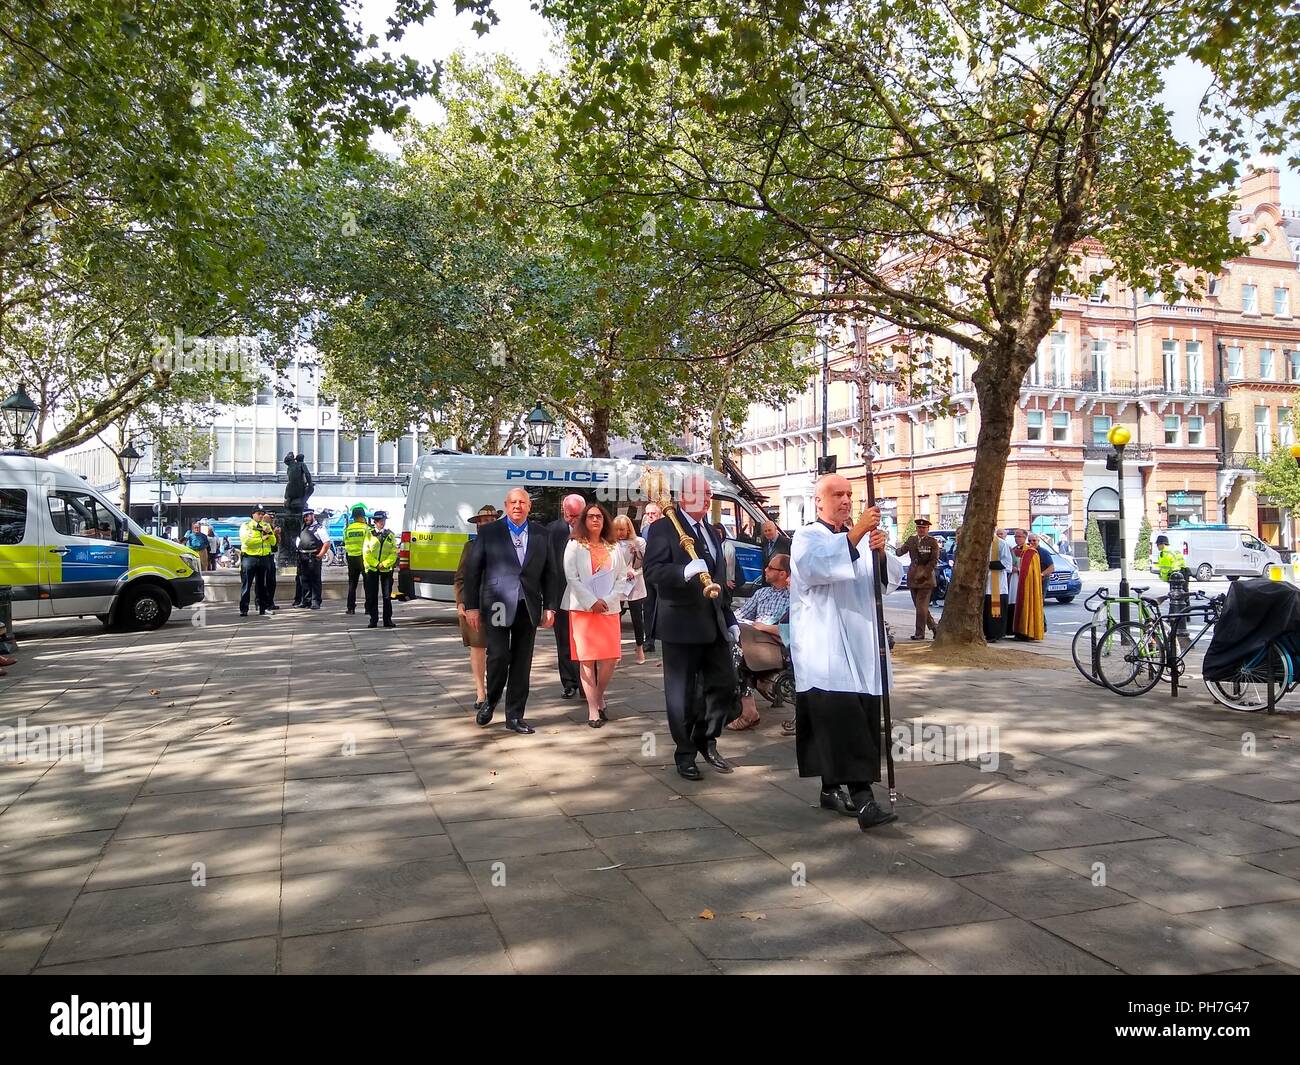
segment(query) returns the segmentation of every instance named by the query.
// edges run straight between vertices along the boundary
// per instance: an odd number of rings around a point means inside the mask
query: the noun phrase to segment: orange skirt
[[[619,614],[616,610],[605,614],[597,614],[587,611],[571,611],[569,615],[571,655],[574,661],[587,662],[621,658],[621,627]]]

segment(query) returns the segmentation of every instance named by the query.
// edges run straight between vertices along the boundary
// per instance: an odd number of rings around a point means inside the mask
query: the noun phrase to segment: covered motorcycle
[[[1260,657],[1270,643],[1279,643],[1294,651],[1300,651],[1300,589],[1289,583],[1258,579],[1235,581],[1230,587],[1222,613],[1218,620],[1202,666],[1202,674],[1206,681],[1225,681],[1237,676],[1243,665]]]

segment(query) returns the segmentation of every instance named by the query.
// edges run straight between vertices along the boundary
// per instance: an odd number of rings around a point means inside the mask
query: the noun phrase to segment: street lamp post
[[[178,506],[178,534],[183,534],[185,528],[183,519],[182,502],[183,494],[189,483],[183,470],[177,474],[174,484]]]
[[[13,437],[15,450],[22,450],[23,439],[36,422],[39,410],[20,383],[17,392],[0,404],[0,412],[3,416],[3,425]],[[0,653],[11,654],[14,650],[12,638],[12,586],[0,583]]]
[[[544,446],[549,438],[554,422],[542,406],[539,400],[526,419],[526,425],[528,440],[535,449],[538,457],[542,456]]]
[[[1125,527],[1125,512],[1123,463],[1124,449],[1131,439],[1131,432],[1124,425],[1116,425],[1110,429],[1107,438],[1115,450],[1112,462],[1108,460],[1108,468],[1112,468],[1117,472],[1118,482],[1121,564],[1121,578],[1119,586],[1121,624],[1128,624],[1130,620],[1130,608],[1127,600],[1130,594],[1128,579],[1128,566]]]
[[[124,483],[123,509],[129,520],[130,512],[131,478],[135,473],[143,456],[135,447],[133,443],[129,442],[126,446],[117,456],[119,467]]]
[[[13,439],[15,449],[21,450],[23,439],[35,423],[39,409],[25,391],[24,385],[20,384],[17,391],[0,404],[0,410],[3,414],[4,425]]]

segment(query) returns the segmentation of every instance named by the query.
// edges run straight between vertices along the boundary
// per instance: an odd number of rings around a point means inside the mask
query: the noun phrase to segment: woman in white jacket
[[[579,663],[582,684],[588,703],[590,728],[599,728],[608,720],[605,693],[621,655],[620,604],[628,590],[628,569],[623,554],[614,543],[611,521],[605,509],[598,503],[589,503],[575,525],[564,555],[564,570],[567,583],[560,607],[570,612],[570,649],[573,660]]]
[[[622,552],[630,581],[630,590],[625,598],[626,608],[631,616],[636,647],[636,662],[641,665],[645,663],[644,638],[644,603],[647,593],[643,570],[643,562],[646,544],[644,539],[637,535],[631,519],[624,514],[613,518],[613,528],[616,544]]]

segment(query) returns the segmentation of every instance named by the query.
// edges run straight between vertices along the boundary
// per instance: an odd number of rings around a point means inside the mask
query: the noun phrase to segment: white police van
[[[735,538],[738,595],[761,576],[760,529],[767,515],[717,470],[682,459],[626,459],[481,456],[435,450],[420,457],[411,473],[404,516],[397,586],[401,596],[454,602],[454,576],[465,544],[476,530],[467,520],[488,503],[502,510],[506,493],[517,486],[526,489],[532,498],[531,520],[547,523],[559,517],[562,497],[574,493],[603,504],[612,515],[627,514],[639,529],[645,506],[651,501],[641,487],[644,472],[663,469],[675,494],[687,473],[699,473],[707,478],[720,509],[720,520]]]

